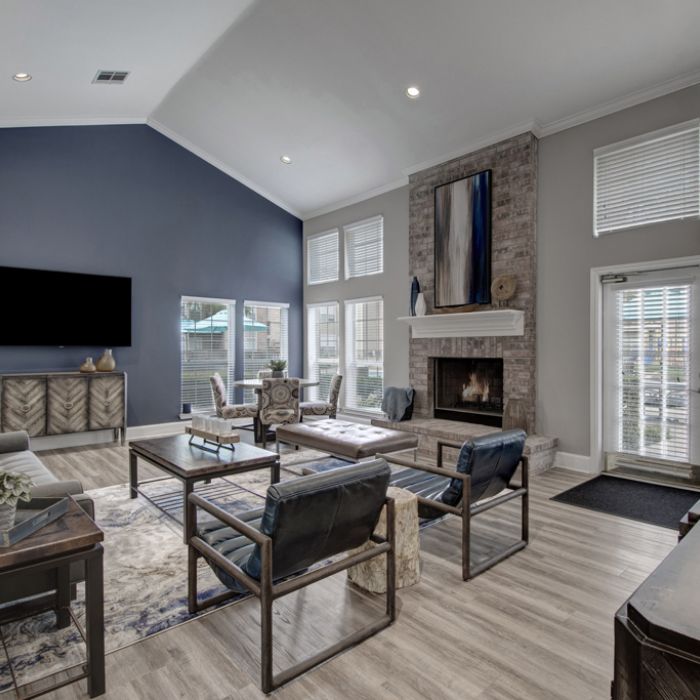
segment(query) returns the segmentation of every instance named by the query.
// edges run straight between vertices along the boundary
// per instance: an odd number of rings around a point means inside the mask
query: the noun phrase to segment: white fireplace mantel
[[[413,338],[479,337],[492,336],[517,336],[524,335],[524,311],[514,309],[496,309],[492,310],[470,312],[435,314],[420,316],[399,317],[397,320],[405,322],[411,326]]]

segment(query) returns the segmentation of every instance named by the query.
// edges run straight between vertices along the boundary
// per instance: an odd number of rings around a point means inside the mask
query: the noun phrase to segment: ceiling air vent
[[[129,74],[129,71],[119,71],[99,70],[92,81],[95,84],[106,84],[115,85],[124,83]]]

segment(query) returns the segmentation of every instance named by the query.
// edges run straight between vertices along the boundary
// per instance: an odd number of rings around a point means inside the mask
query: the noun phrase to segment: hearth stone
[[[462,442],[483,435],[499,431],[499,428],[466,422],[432,418],[418,418],[402,422],[393,422],[383,418],[373,418],[372,424],[382,427],[411,432],[418,435],[419,441],[417,450],[419,458],[434,462],[437,455],[437,440],[441,439],[458,442]],[[527,437],[524,453],[530,459],[530,474],[535,475],[544,472],[553,467],[558,440],[555,438],[532,434]],[[456,462],[458,450],[446,449],[445,454],[447,464]]]

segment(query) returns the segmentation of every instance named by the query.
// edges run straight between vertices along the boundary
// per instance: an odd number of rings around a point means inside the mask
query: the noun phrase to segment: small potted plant
[[[284,378],[284,372],[287,367],[287,360],[271,360],[268,366],[272,371],[272,378]]]
[[[31,479],[25,475],[10,472],[0,471],[0,531],[7,531],[14,526],[18,500],[27,501],[31,500],[30,491],[32,484]]]

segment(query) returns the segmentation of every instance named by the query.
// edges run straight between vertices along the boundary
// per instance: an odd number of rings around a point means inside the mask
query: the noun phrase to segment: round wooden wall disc
[[[498,301],[506,301],[512,298],[515,293],[517,284],[515,276],[511,275],[500,275],[493,280],[491,287],[492,296]]]

